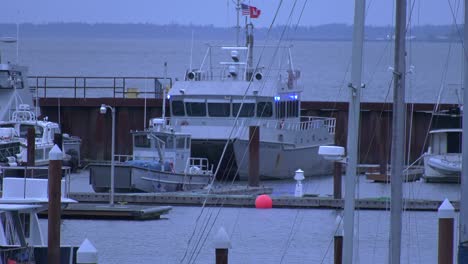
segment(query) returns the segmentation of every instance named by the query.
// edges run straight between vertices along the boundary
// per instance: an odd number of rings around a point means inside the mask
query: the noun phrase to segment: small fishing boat
[[[132,131],[133,143],[133,151],[132,155],[116,155],[119,161],[115,165],[115,183],[114,187],[117,192],[166,192],[192,190],[205,188],[211,183],[213,175],[213,166],[209,164],[208,159],[191,157],[191,134],[176,132],[170,127],[166,125],[166,120],[161,118],[155,118],[150,120],[150,124],[149,128],[142,131]],[[110,189],[111,164],[96,163],[88,165],[90,172],[90,182],[93,188],[97,192],[106,192]]]

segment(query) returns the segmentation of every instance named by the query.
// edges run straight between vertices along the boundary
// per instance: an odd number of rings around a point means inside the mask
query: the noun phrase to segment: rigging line
[[[300,209],[296,209],[296,213],[294,219],[293,224],[290,229],[289,232],[288,237],[285,244],[280,261],[280,264],[284,262],[283,261],[287,251],[291,245],[292,239],[294,236],[294,230],[296,226],[297,221],[300,211]]]
[[[285,32],[287,28],[287,27],[285,27],[280,38],[280,40],[281,42],[284,37]],[[260,58],[257,64],[257,69],[262,57],[262,56],[264,52],[264,49],[263,49],[259,58]],[[243,102],[242,102],[239,110],[237,115],[239,115],[242,107]],[[276,50],[275,51],[275,55],[277,54],[279,47],[279,45],[278,45]],[[219,207],[219,212],[220,212],[224,204],[224,202],[223,202],[220,208]],[[290,17],[292,17],[292,16],[294,9],[292,9],[290,13]],[[245,151],[242,159],[244,159],[245,155],[246,152]],[[252,83],[249,83],[249,87],[246,89],[248,90],[251,84]],[[265,82],[264,81],[263,86],[262,90],[264,88]],[[271,69],[271,63],[272,65],[273,61],[272,59],[270,66]],[[246,95],[247,92],[244,95],[244,100]],[[249,141],[249,145],[251,142],[251,138]],[[294,6],[295,7],[297,0],[296,0]],[[289,22],[292,19],[288,19]],[[230,183],[233,184],[233,181]],[[237,173],[239,169],[240,168],[238,168]],[[224,201],[224,199],[222,200]],[[198,257],[198,254],[197,255]]]
[[[220,162],[219,162],[215,171],[212,181],[209,185],[209,187],[199,215],[196,221],[198,222],[201,215],[203,214],[204,210],[208,197],[208,196],[211,192],[212,186],[220,167]],[[276,21],[279,11],[283,3],[283,0],[281,0],[279,3],[276,11],[272,21],[267,32],[267,40],[268,40],[275,21]],[[230,132],[229,136],[223,149],[223,151],[220,158],[220,161],[222,160],[224,156],[229,142],[231,138],[234,131],[235,126],[234,125]],[[240,111],[243,105],[244,100],[242,101],[239,111],[238,112],[234,121],[235,125],[236,124],[239,118]],[[251,81],[250,81],[246,90],[242,98],[245,99],[245,98],[249,89],[251,85]],[[188,247],[187,246],[183,259],[181,260],[182,262],[185,258],[187,254]],[[191,236],[190,240],[190,242],[195,234],[195,229]],[[261,58],[263,54],[264,50],[264,48],[263,47],[260,57]],[[258,65],[259,61],[257,64],[258,69]]]
[[[450,8],[454,23],[455,29],[456,27],[457,34],[459,38],[459,42],[461,43],[463,49],[463,53],[465,58],[466,61],[468,56],[468,51],[465,46],[465,44],[463,38],[463,34],[457,23],[456,14],[455,14],[452,6],[450,0],[447,0],[448,4]],[[458,13],[458,10],[457,11]]]

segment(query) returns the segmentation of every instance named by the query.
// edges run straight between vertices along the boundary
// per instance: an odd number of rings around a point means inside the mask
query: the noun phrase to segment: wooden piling
[[[343,262],[342,257],[343,259],[343,229],[342,220],[341,216],[338,215],[335,221],[336,229],[334,237],[334,264],[342,264]]]
[[[438,210],[438,233],[438,264],[448,264],[453,263],[453,251],[454,229],[454,221],[455,213],[454,208],[448,200],[449,199],[445,199],[441,205]]]
[[[342,199],[342,163],[340,162],[334,162],[334,169],[333,188],[333,194],[334,199]]]
[[[34,127],[30,127],[27,131],[27,166],[35,166],[35,129]]]
[[[342,264],[342,256],[343,240],[343,236],[341,235],[335,235],[334,238],[334,264]]]
[[[230,247],[231,249],[231,243],[228,235],[223,227],[221,227],[216,235],[214,240],[215,254],[215,263],[218,264],[228,264],[228,251]]]
[[[259,153],[259,138],[260,130],[259,126],[250,126],[249,129],[249,170],[248,183],[250,187],[258,187],[259,185],[259,158],[260,160]]]
[[[62,160],[63,154],[56,144],[49,153],[49,166],[48,189],[48,263],[60,263],[60,236],[61,192]]]

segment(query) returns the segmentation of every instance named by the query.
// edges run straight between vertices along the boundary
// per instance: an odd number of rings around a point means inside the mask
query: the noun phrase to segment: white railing
[[[194,157],[187,159],[187,162],[185,170],[184,170],[186,174],[201,174],[212,175],[213,173],[213,165],[210,166],[209,162],[207,158],[192,158]]]

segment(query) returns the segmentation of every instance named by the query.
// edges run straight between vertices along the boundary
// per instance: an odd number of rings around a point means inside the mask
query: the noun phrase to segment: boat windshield
[[[188,117],[189,116],[206,116],[206,104],[203,102],[186,102],[185,104]]]
[[[185,113],[183,101],[175,100],[173,100],[172,103],[172,115],[175,116],[185,116]]]
[[[230,103],[208,103],[208,110],[209,116],[214,117],[229,117],[230,115]]]
[[[273,113],[273,107],[271,102],[259,102],[257,105],[257,117],[272,117]]]
[[[144,134],[142,135],[135,135],[134,138],[134,147],[143,148],[150,148],[150,141],[147,136],[148,135]]]
[[[29,125],[20,125],[20,137],[25,138],[27,137],[27,133],[29,128],[34,128],[35,130],[35,137],[38,138],[42,138],[43,134],[43,128],[39,126]]]
[[[244,103],[242,106],[242,108],[239,114],[239,117],[253,117],[255,113],[255,103]],[[233,114],[236,115],[239,111],[239,109],[241,105],[241,103],[233,103]]]

